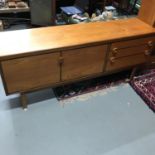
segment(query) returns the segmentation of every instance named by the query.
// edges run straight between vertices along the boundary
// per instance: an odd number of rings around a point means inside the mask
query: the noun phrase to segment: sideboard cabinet
[[[102,22],[83,24],[53,27],[40,28],[1,33],[0,38],[1,43],[0,48],[0,68],[2,79],[6,94],[9,95],[15,93],[20,93],[23,107],[26,109],[27,105],[25,93],[49,87],[54,87],[59,85],[63,85],[68,83],[82,80],[109,74],[123,70],[131,69],[138,65],[143,64],[149,61],[155,44],[155,29],[135,17],[131,19],[106,22]]]
[[[125,69],[133,66],[147,62],[149,58],[152,51],[155,40],[155,37],[146,37],[148,38],[143,38],[125,41],[117,42],[105,45],[99,45],[62,51],[47,53],[49,54],[41,54],[34,56],[30,56],[26,57],[7,60],[1,62],[1,66],[4,79],[6,86],[6,90],[7,94],[10,94],[18,92],[26,92],[36,88],[42,88],[63,82],[67,82],[67,81],[79,79],[85,77],[89,77],[100,74],[103,74],[109,71],[116,71],[121,69]]]

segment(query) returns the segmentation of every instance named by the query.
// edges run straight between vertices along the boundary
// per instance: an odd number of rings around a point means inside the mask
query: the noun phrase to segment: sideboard
[[[137,18],[133,18],[122,20],[105,22],[101,22],[82,24],[72,25],[53,27],[49,27],[15,31],[9,32],[0,32],[0,69],[5,91],[7,95],[17,93],[21,93],[21,101],[23,108],[27,108],[27,103],[25,93],[49,87],[53,87],[85,79],[109,74],[130,68],[131,69],[137,65],[145,63],[149,61],[151,57],[151,53],[154,49],[155,39],[155,28],[154,28]]]

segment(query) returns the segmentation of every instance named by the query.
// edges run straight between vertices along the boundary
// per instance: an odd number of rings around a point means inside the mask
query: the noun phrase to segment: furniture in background
[[[15,13],[26,12],[30,12],[30,9],[27,3],[22,1],[16,1],[18,2],[13,1],[11,2],[10,0],[10,3],[13,5],[9,5],[9,2],[3,4],[2,6],[1,4],[0,10],[0,14],[9,13]]]
[[[139,18],[147,23],[152,26],[155,27],[155,1],[153,0],[148,1],[146,0],[142,0],[142,4],[139,15]]]
[[[109,74],[128,69],[133,69],[135,66],[147,63],[151,56],[152,51],[154,50],[155,38],[155,28],[153,28],[151,24],[146,24],[148,21],[145,15],[142,22],[139,18],[133,18],[124,20],[120,20],[105,22],[99,22],[93,23],[62,26],[42,28],[32,29],[19,31],[5,32],[0,35],[1,48],[0,55],[0,69],[5,90],[7,95],[17,93],[21,93],[21,101],[23,108],[27,108],[26,93],[40,89],[62,85],[73,82]],[[152,0],[152,6],[154,8],[155,0]],[[143,4],[149,1],[143,0]],[[151,4],[149,10],[152,11]],[[153,21],[152,17],[150,21]],[[5,46],[9,44],[11,46]],[[142,9],[140,15],[142,14]]]
[[[31,11],[31,24],[34,25],[46,26],[53,25],[55,24],[56,4],[55,5],[56,1],[54,0],[29,0]]]
[[[30,10],[28,3],[28,1],[20,0],[11,0],[7,1],[3,0],[0,0],[1,4],[0,2],[0,20],[4,21],[3,22],[3,28],[6,29],[10,27],[12,25],[19,23],[30,23],[30,18],[29,14]]]
[[[9,13],[17,13],[26,12],[30,12],[30,9],[28,5],[27,7],[23,8],[0,8],[0,14]]]

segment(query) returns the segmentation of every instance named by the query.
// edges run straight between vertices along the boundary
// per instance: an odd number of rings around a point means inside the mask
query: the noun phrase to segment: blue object
[[[81,14],[82,14],[83,11],[81,11],[83,10],[75,6],[69,6],[67,7],[60,7],[62,11],[68,15]]]

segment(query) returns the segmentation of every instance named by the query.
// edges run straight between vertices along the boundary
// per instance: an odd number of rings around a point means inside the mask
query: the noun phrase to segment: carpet
[[[140,73],[137,73],[140,75],[135,76],[133,80],[130,82],[132,83],[130,83],[134,90],[136,91],[149,107],[150,108],[155,112],[155,69],[149,69],[151,70],[146,70]]]
[[[106,76],[96,78],[88,80],[84,80],[84,81],[77,82],[70,84],[58,87],[53,89],[54,91],[54,93],[58,101],[62,101],[71,99],[75,99],[79,98],[83,100],[85,98],[89,98],[95,94],[103,94],[107,93],[106,88],[113,88],[109,90],[113,90],[115,89],[114,87],[125,82],[127,82],[130,74],[130,71],[125,71],[119,73]],[[86,96],[83,96],[84,95]]]

